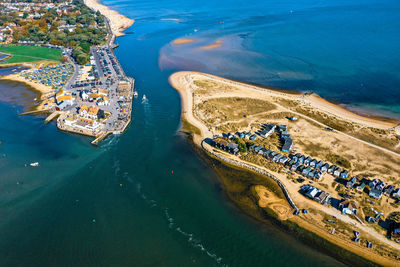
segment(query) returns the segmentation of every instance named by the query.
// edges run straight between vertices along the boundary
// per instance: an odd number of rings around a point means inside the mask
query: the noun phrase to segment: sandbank
[[[223,47],[222,46],[223,41],[222,40],[218,40],[216,41],[212,44],[204,46],[199,47],[199,49],[210,50],[210,49],[214,49],[219,47]]]
[[[182,19],[174,18],[164,18],[159,20],[166,21],[179,21]]]
[[[114,35],[118,37],[124,35],[123,31],[131,26],[134,22],[134,20],[129,18],[126,16],[121,14],[116,11],[111,9],[105,5],[101,4],[96,0],[84,0],[85,5],[99,12],[109,19],[111,29]]]
[[[196,41],[195,40],[190,38],[177,38],[179,39],[175,39],[173,42],[174,45],[179,45],[191,43]]]

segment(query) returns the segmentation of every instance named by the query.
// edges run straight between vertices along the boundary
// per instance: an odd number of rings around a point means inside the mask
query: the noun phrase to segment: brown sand
[[[191,43],[196,41],[195,40],[190,38],[177,38],[179,39],[175,39],[173,42],[174,45],[179,45]]]
[[[198,47],[201,49],[207,50],[214,49],[219,47],[223,47],[222,46],[223,41],[222,40],[218,40],[212,44],[204,46]]]
[[[174,18],[163,18],[165,19],[161,19],[159,20],[166,21],[179,21],[182,19]]]

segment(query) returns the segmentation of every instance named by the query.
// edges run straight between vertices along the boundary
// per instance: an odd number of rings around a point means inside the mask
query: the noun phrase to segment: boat
[[[31,165],[29,166],[35,167],[39,166],[39,162],[34,162],[29,164]]]
[[[145,101],[147,100],[146,95],[143,95],[142,100]]]
[[[137,91],[134,91],[133,95],[136,99],[138,96],[138,95]]]

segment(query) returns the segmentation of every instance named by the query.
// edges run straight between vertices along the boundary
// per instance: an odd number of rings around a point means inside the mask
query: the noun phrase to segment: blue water
[[[90,146],[90,138],[59,132],[53,122],[44,126],[42,117],[17,116],[24,109],[5,93],[24,89],[8,84],[0,83],[0,142],[0,266],[132,266],[153,265],[178,266],[196,265],[203,266],[227,265],[239,266],[340,266],[339,262],[303,244],[272,225],[261,225],[244,215],[227,200],[214,173],[194,152],[183,137],[177,133],[180,121],[180,101],[178,93],[169,86],[167,79],[173,71],[182,69],[203,71],[245,81],[303,91],[311,90],[331,100],[399,117],[398,95],[399,83],[399,5],[394,1],[379,2],[375,1],[260,1],[253,3],[242,1],[179,1],[175,0],[155,1],[124,0],[104,2],[137,21],[124,36],[118,39],[119,47],[116,52],[126,73],[136,79],[136,86],[140,95],[146,94],[149,102],[134,101],[133,122],[123,135],[111,137],[97,147]],[[188,45],[173,46],[170,41],[186,35],[199,41]],[[224,40],[223,47],[213,50],[199,50],[197,46],[210,44],[219,39]],[[181,22],[163,21],[159,18],[181,18]],[[37,161],[41,164],[35,168],[24,165]],[[18,93],[16,97],[20,100],[28,101]]]

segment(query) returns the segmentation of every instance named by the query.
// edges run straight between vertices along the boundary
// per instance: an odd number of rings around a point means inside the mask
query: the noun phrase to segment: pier
[[[46,124],[48,123],[62,114],[61,113],[60,111],[56,111],[52,113],[45,119],[44,123]]]
[[[110,132],[102,132],[101,134],[96,137],[96,139],[91,142],[92,145],[96,145],[97,146],[99,142],[100,142],[106,138],[112,133]]]

